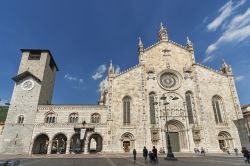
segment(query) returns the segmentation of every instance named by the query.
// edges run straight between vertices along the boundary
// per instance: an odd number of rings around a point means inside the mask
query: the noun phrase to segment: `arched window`
[[[223,110],[224,106],[223,108],[223,103],[221,97],[220,97],[216,95],[216,97],[215,95],[212,99],[212,104],[215,118],[216,124],[223,123],[222,114],[222,112],[224,112]]]
[[[78,114],[76,113],[71,113],[69,117],[69,123],[78,123]]]
[[[45,123],[55,123],[56,120],[55,115],[54,113],[50,113],[46,115],[45,119]]]
[[[123,98],[123,123],[125,124],[129,124],[130,122],[130,111],[131,107],[130,109],[131,102],[131,98],[128,96],[127,96]]]
[[[190,124],[193,124],[194,122],[193,112],[194,110],[194,106],[193,102],[194,104],[192,92],[189,91],[185,93],[186,104],[187,108],[188,119]]]
[[[22,116],[21,114],[18,118],[17,123],[19,124],[23,124],[24,118],[23,114]]]
[[[92,114],[91,118],[91,122],[94,123],[100,123],[101,116],[99,115],[101,114],[95,113],[93,114]]]
[[[149,95],[149,105],[150,111],[149,109],[150,113],[150,120],[151,124],[156,124],[155,112],[155,108],[154,101],[155,103],[154,97],[155,99],[155,93],[153,92],[152,91]]]

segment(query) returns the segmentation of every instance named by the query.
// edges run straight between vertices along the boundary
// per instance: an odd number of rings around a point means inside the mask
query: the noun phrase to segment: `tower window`
[[[17,123],[19,124],[23,124],[24,118],[23,114],[22,116],[21,114],[18,118]]]
[[[28,60],[40,60],[41,54],[41,52],[37,51],[31,51],[29,55]]]

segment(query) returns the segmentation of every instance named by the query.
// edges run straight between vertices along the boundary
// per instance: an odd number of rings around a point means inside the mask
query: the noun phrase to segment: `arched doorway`
[[[60,153],[60,154],[64,154],[66,152],[67,138],[64,134],[60,133],[58,134],[56,134],[53,139],[52,142],[51,154]]]
[[[47,152],[49,141],[49,137],[45,134],[41,134],[37,136],[34,140],[32,151],[32,154],[47,154]]]
[[[84,140],[80,140],[80,135],[81,134],[77,133],[75,134],[71,137],[70,144],[70,152],[76,153],[80,153],[84,151],[83,150]]]
[[[126,133],[124,133],[121,137],[122,145],[124,153],[125,152],[130,152],[130,151],[134,146],[134,138],[133,134],[132,134],[128,132]]]
[[[185,130],[185,126],[180,121],[176,120],[171,120],[167,122],[166,127],[166,132],[167,130],[167,124],[168,126],[168,127],[170,139],[171,144],[173,152],[179,152],[184,149],[187,149],[187,143]],[[167,131],[166,133],[166,146],[167,144]]]
[[[103,140],[101,135],[97,133],[92,134],[89,138],[88,143],[88,150],[90,153],[94,153],[101,152],[102,150],[102,142]]]
[[[219,146],[222,151],[224,151],[228,149],[232,149],[233,148],[233,144],[231,135],[227,132],[225,131],[221,131],[220,133],[219,131],[218,138]]]

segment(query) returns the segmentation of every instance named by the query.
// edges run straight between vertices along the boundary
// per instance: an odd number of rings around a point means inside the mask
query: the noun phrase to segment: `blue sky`
[[[187,35],[194,44],[196,59],[197,62],[214,68],[219,69],[223,58],[232,66],[236,79],[236,83],[239,96],[242,105],[250,103],[249,83],[250,79],[250,4],[249,0],[230,1],[226,0],[209,1],[193,0],[186,1],[180,0],[146,0],[104,0],[106,1],[88,0],[84,1],[80,0],[7,0],[1,0],[0,5],[0,97],[3,103],[11,98],[14,83],[11,79],[17,72],[21,56],[20,48],[35,48],[50,49],[60,70],[57,75],[53,99],[53,103],[79,103],[95,103],[99,100],[99,95],[98,91],[100,82],[105,78],[107,68],[111,59],[118,70],[124,70],[138,63],[137,50],[138,37],[140,36],[146,48],[157,41],[157,34],[161,20],[167,28],[170,39],[185,46]]]

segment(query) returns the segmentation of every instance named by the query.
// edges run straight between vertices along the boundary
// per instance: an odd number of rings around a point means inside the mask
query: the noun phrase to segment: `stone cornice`
[[[131,67],[121,72],[117,75],[116,74],[115,78],[120,76],[121,75],[122,75],[136,68],[141,67],[141,65],[139,64],[136,65]]]
[[[97,110],[107,110],[107,106],[99,105],[38,105],[38,108],[36,109],[41,110],[52,110],[56,109],[69,110],[94,110],[92,109]]]
[[[163,39],[163,41],[159,41],[144,49],[144,52],[149,50],[159,44],[163,42],[168,42],[175,45],[175,46],[179,46],[178,47],[183,49],[187,51],[188,52],[189,52],[186,48],[186,47],[171,40],[164,41]]]
[[[192,65],[194,65],[199,66],[210,71],[214,72],[223,76],[227,76],[221,73],[221,72],[210,67],[208,67],[202,64],[196,63]]]

